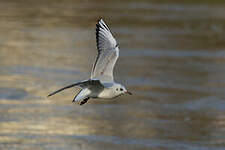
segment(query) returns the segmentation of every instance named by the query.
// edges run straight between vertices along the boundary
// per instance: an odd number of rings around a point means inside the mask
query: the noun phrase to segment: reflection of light
[[[2,136],[1,134],[0,139],[0,143],[10,143],[11,142],[12,143],[17,141],[19,140],[15,137],[9,136]]]
[[[0,134],[15,134],[19,133],[26,134],[37,134],[44,135],[48,134],[61,135],[76,135],[87,134],[91,133],[93,128],[89,126],[89,123],[85,123],[83,119],[80,118],[84,116],[78,115],[75,120],[73,119],[68,118],[65,116],[57,116],[58,114],[56,111],[55,113],[53,108],[53,113],[51,107],[37,108],[33,107],[35,108],[30,107],[32,108],[24,108],[26,109],[21,108],[17,108],[11,109],[7,112],[7,116],[12,116],[17,117],[18,121],[10,121],[6,122],[2,121],[0,123]],[[62,113],[66,113],[63,110],[62,111]],[[56,116],[53,115],[56,113]],[[15,106],[18,105],[17,103]],[[88,119],[88,117],[85,118]]]
[[[28,104],[27,107],[20,107],[24,105],[16,104],[14,106],[20,106],[11,109],[7,112],[7,116],[19,119],[15,121],[0,122],[0,134],[20,134],[51,135],[94,135],[98,134],[103,135],[112,135],[121,136],[121,137],[130,135],[134,136],[141,137],[145,136],[150,137],[156,134],[157,131],[151,130],[150,124],[146,124],[146,122],[139,122],[136,118],[142,119],[147,113],[138,111],[139,113],[134,114],[132,110],[127,109],[128,107],[121,108],[121,110],[117,112],[112,111],[116,108],[107,108],[108,111],[99,109],[99,107],[87,106],[85,110],[78,105],[72,106],[60,104],[60,106],[50,104],[40,105],[33,106]],[[148,132],[144,131],[148,129]]]

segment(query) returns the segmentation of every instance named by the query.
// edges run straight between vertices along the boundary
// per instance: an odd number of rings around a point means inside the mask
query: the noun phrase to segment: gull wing
[[[118,58],[119,54],[119,50],[118,45],[115,39],[111,33],[109,28],[108,27],[102,19],[100,19],[96,25],[96,36],[97,48],[98,52],[96,60],[92,69],[91,75],[91,79],[98,79],[102,82],[112,82],[114,81],[113,76],[113,69],[116,62]]]
[[[91,90],[100,90],[104,89],[104,87],[99,80],[86,80],[84,81],[78,82],[67,86],[60,89],[54,92],[50,93],[47,97],[49,97],[58,93],[66,89],[71,88],[75,86],[79,86],[84,89],[85,88],[87,88]]]

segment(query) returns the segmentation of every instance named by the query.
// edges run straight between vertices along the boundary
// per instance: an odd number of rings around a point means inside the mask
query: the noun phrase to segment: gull
[[[118,83],[114,82],[113,71],[116,62],[119,56],[119,45],[118,45],[109,28],[103,20],[104,19],[101,19],[97,21],[96,28],[96,33],[97,51],[98,51],[97,55],[96,60],[93,66],[90,79],[75,83],[62,88],[48,95],[48,97],[49,97],[63,90],[77,86],[81,88],[81,89],[78,94],[74,97],[73,102],[80,102],[80,106],[88,102],[87,101],[91,98],[96,98],[111,99],[127,93],[127,94],[132,95],[132,93],[126,90],[126,88],[122,85]]]

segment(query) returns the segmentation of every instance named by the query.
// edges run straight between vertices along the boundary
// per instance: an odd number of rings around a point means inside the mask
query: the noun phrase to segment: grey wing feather
[[[49,94],[47,97],[49,97],[58,93],[66,89],[71,88],[75,86],[80,86],[82,88],[89,88],[91,90],[95,88],[100,89],[102,90],[104,87],[99,80],[87,80],[83,81],[69,85],[58,90]]]
[[[103,89],[104,87],[99,80],[88,80],[86,81],[81,84],[80,85],[81,88],[87,88],[91,90],[96,89],[94,88],[99,89]]]
[[[112,35],[109,28],[108,27],[102,19],[98,21],[98,22],[96,25],[96,38],[98,54],[92,70],[91,77],[91,79],[98,79],[103,82],[112,82],[113,80],[113,69],[119,55],[119,50],[118,45],[115,39]]]
[[[79,83],[75,83],[62,88],[49,94],[47,97],[49,97],[56,94],[57,93],[58,93],[66,89],[76,86],[80,85],[82,82],[77,82]]]

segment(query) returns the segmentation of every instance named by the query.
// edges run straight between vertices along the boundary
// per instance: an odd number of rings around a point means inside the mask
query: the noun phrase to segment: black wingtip
[[[51,94],[47,95],[47,98],[55,94],[53,93],[49,93]]]
[[[102,20],[103,20],[101,16],[98,20],[97,18],[97,23],[98,23]]]

